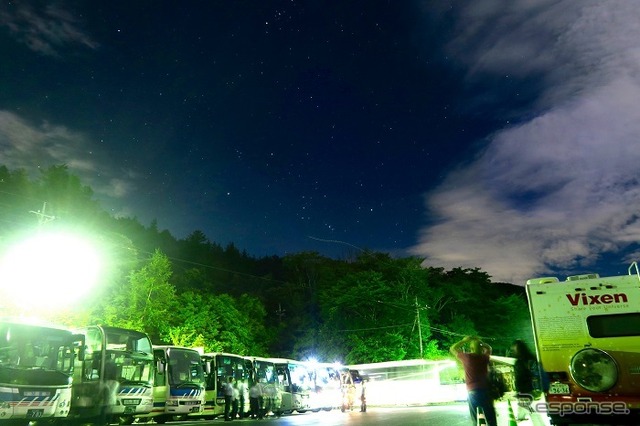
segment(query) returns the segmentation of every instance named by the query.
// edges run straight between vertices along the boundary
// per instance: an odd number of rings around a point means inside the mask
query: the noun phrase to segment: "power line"
[[[335,331],[342,332],[363,331],[378,330],[392,328],[396,328],[405,327],[413,324],[411,323],[405,323],[407,324],[402,324],[396,325],[377,327],[369,328],[351,329],[347,329],[337,330]]]
[[[260,279],[261,280],[275,282],[284,284],[288,284],[289,282],[266,277],[258,276],[252,274],[228,269],[205,264],[201,263],[173,257],[168,256],[163,253],[169,260],[201,267],[209,269],[221,271],[252,278]],[[142,253],[152,256],[154,253],[142,250],[138,250]]]
[[[10,195],[28,200],[43,202],[43,200],[39,198],[31,197],[33,196],[28,196],[23,194],[19,194],[6,191],[0,190],[0,193]]]

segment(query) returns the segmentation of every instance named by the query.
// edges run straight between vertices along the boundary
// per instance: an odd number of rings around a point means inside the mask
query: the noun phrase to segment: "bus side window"
[[[278,377],[281,384],[282,383],[283,386],[286,392],[290,392],[289,383],[287,376],[284,371],[280,371],[279,369],[278,373]]]

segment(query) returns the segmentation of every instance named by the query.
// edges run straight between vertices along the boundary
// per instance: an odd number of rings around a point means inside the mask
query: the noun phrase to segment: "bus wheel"
[[[165,424],[167,422],[167,418],[164,416],[158,416],[154,418],[154,421],[159,424]]]
[[[91,425],[100,426],[108,426],[110,425],[110,421],[109,416],[108,416],[104,413],[99,416],[94,418],[93,420],[89,422]],[[82,422],[78,423],[81,425],[86,424],[86,423],[82,421]]]

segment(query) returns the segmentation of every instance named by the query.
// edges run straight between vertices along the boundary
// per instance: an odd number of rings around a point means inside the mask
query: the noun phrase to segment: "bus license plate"
[[[198,413],[200,411],[200,407],[199,406],[197,407],[192,407],[190,410],[191,413]]]
[[[122,403],[126,406],[128,405],[131,406],[138,405],[142,402],[141,401],[140,399],[123,399]]]
[[[569,394],[570,392],[569,386],[568,384],[560,383],[550,383],[548,393],[551,394]]]
[[[28,409],[27,412],[26,417],[29,418],[38,418],[43,417],[44,411],[44,409]]]

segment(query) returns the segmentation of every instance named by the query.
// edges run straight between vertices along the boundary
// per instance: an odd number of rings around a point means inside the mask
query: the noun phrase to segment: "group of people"
[[[360,390],[360,412],[366,412],[367,407],[366,400],[366,379],[361,377],[355,380],[350,371],[343,371],[340,375],[342,398],[341,412],[352,411],[355,403],[358,391],[356,384],[359,384]]]
[[[244,390],[240,389],[243,385],[230,376],[225,384],[223,389],[224,391],[225,404],[224,413],[224,421],[230,421],[236,419],[241,409],[240,404],[241,398],[244,394]]]
[[[244,395],[245,391],[244,384],[236,380],[232,377],[228,377],[228,381],[224,385],[225,406],[224,413],[224,421],[230,421],[235,419],[240,415],[241,418],[244,413]],[[249,400],[249,409],[248,416],[253,419],[263,419],[270,408],[271,398],[267,389],[262,382],[258,381],[253,384],[248,390]]]
[[[477,415],[480,410],[484,415],[488,426],[497,426],[496,413],[489,378],[491,346],[477,337],[467,336],[451,346],[450,351],[462,364],[465,375],[465,381],[468,393],[468,401],[470,414],[475,425],[477,422]],[[522,340],[515,340],[511,347],[511,354],[516,360],[514,367],[514,382],[518,406],[517,420],[524,420],[531,414],[531,403],[534,392],[534,365],[537,359]]]

